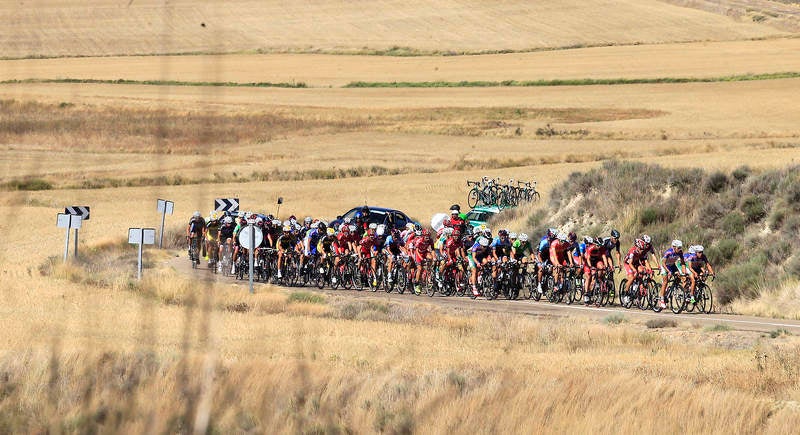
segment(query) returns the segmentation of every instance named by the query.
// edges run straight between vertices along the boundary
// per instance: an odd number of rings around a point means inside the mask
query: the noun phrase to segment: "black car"
[[[360,206],[351,209],[342,215],[331,221],[330,223],[335,229],[343,222],[345,218],[350,218],[351,222],[355,222],[357,213],[360,212],[366,219],[370,223],[383,224],[390,228],[404,229],[406,224],[410,222],[415,224],[419,223],[407,216],[404,212],[394,209],[379,207],[370,207]]]

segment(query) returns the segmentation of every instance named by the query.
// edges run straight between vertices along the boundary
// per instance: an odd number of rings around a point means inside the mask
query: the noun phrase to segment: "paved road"
[[[794,334],[800,334],[800,321],[728,314],[713,314],[683,313],[677,316],[669,311],[658,313],[651,311],[643,311],[633,308],[629,310],[618,306],[606,307],[587,307],[580,305],[552,304],[544,300],[539,302],[528,300],[507,301],[502,299],[490,301],[482,300],[474,300],[465,297],[419,296],[407,293],[401,295],[393,293],[388,294],[381,290],[375,292],[367,291],[318,289],[314,287],[304,287],[303,290],[314,291],[325,294],[351,297],[355,299],[371,299],[385,301],[389,300],[395,303],[426,303],[445,307],[476,311],[520,313],[535,316],[558,317],[578,316],[601,319],[614,314],[623,314],[626,318],[644,321],[657,318],[673,319],[679,322],[689,322],[707,326],[723,324],[737,330],[767,332],[783,328]],[[203,261],[198,269],[193,269],[185,254],[170,260],[169,264],[180,272],[200,280],[224,282],[234,282],[234,278],[214,274],[206,268]],[[268,284],[255,282],[255,291]],[[246,280],[237,282],[247,284]]]

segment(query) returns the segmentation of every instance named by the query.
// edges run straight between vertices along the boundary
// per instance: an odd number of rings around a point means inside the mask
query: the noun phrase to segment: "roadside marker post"
[[[254,279],[253,275],[254,269],[254,250],[256,246],[260,246],[263,240],[263,233],[260,228],[255,227],[255,218],[251,218],[247,219],[247,227],[241,230],[238,237],[239,241],[242,246],[248,246],[249,280],[249,290],[251,294],[254,293]]]
[[[64,214],[72,215],[80,217],[81,221],[88,221],[90,218],[90,206],[71,206],[65,208]],[[76,227],[71,227],[75,229],[74,240],[74,258],[78,258],[78,241],[80,224]]]
[[[277,208],[276,213],[275,215],[278,220],[279,218],[279,213],[280,207],[283,202],[283,197],[278,197],[277,200]]]
[[[141,281],[142,271],[143,244],[154,244],[155,238],[155,228],[129,228],[128,237],[128,242],[131,244],[138,244],[138,256],[137,279]]]
[[[239,210],[239,198],[216,198],[214,205],[214,210],[219,212],[223,212],[227,211],[233,214],[237,213]]]
[[[70,229],[75,229],[76,239],[76,247],[75,256],[77,259],[77,238],[78,230],[81,226],[82,222],[81,216],[64,213],[57,213],[57,227],[66,229],[65,244],[63,259],[65,263],[68,258],[69,245],[70,233]]]
[[[165,215],[167,214],[172,215],[174,208],[174,202],[169,200],[157,199],[157,210],[162,214],[160,233],[159,245],[159,249],[163,249],[163,240],[165,221]]]

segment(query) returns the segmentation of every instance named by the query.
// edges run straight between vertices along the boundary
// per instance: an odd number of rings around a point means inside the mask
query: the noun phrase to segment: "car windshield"
[[[480,222],[486,221],[490,218],[492,214],[488,212],[472,210],[467,215],[467,219],[471,221],[482,221]]]
[[[383,224],[385,219],[385,212],[377,210],[370,210],[368,222],[370,223]],[[360,211],[360,209],[353,209],[344,215],[343,218],[350,218],[355,221],[355,216],[356,212]]]

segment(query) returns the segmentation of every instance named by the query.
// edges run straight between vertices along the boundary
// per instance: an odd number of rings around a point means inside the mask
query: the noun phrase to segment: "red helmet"
[[[461,234],[460,230],[456,229],[454,229],[452,233],[452,236],[456,238],[458,238],[462,235]]]
[[[431,234],[429,232],[428,229],[423,229],[422,232],[422,236],[427,237]]]
[[[646,248],[646,243],[641,239],[636,239],[635,241],[635,245],[638,249],[643,250]]]

